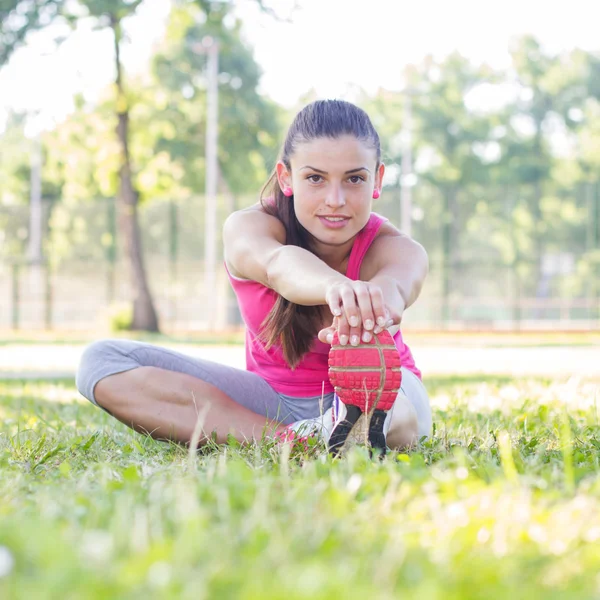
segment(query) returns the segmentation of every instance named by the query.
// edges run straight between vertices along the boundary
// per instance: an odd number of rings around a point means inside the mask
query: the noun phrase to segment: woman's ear
[[[379,190],[381,191],[383,186],[383,179],[385,171],[385,166],[382,162],[378,168],[375,177],[375,187]]]
[[[292,178],[290,173],[285,165],[282,161],[278,161],[276,165],[276,172],[279,185],[282,191],[292,188]]]

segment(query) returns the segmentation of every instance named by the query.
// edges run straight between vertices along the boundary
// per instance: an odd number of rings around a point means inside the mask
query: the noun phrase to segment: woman
[[[403,343],[399,328],[402,313],[417,299],[429,267],[425,250],[371,210],[373,202],[380,194],[385,166],[381,163],[379,138],[365,112],[350,103],[339,101],[317,101],[304,108],[296,117],[287,134],[280,160],[262,192],[260,203],[229,215],[223,230],[225,264],[247,328],[246,339],[247,371],[196,359],[152,345],[123,340],[109,340],[93,343],[84,353],[77,376],[77,387],[83,395],[124,423],[157,438],[189,443],[199,414],[204,418],[203,431],[223,443],[230,434],[240,441],[261,438],[266,431],[287,439],[295,433],[316,433],[329,441],[333,430],[345,440],[357,418],[347,426],[348,407],[339,401],[328,378],[328,355],[333,341],[338,348],[383,340],[394,344],[401,362],[402,387],[382,426],[388,447],[408,447],[431,431],[431,413],[428,398],[408,346]]]

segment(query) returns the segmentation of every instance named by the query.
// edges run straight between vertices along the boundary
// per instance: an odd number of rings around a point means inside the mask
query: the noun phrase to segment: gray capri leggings
[[[94,404],[98,405],[94,396],[94,388],[99,381],[108,376],[144,366],[150,366],[187,374],[213,385],[239,404],[258,414],[288,424],[303,419],[316,417],[331,406],[334,394],[330,393],[322,397],[293,397],[278,393],[257,374],[211,361],[190,357],[178,352],[151,344],[119,339],[109,339],[96,342],[87,347],[82,356],[76,376],[76,386],[80,393]],[[402,367],[402,390],[416,409],[419,425],[419,437],[431,434],[431,411],[426,390],[418,377]]]

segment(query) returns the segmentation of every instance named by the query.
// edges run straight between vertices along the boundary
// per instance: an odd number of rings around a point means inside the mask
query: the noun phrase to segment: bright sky
[[[291,18],[291,23],[279,22],[258,12],[254,0],[236,0],[238,13],[244,20],[244,34],[264,72],[260,90],[280,103],[288,106],[313,87],[320,97],[349,97],[357,85],[372,93],[378,88],[399,89],[402,84],[401,75],[404,64],[418,61],[428,53],[439,57],[456,49],[475,61],[501,67],[507,64],[510,39],[518,34],[533,33],[552,51],[577,47],[600,52],[598,25],[600,21],[600,2],[592,0],[507,0],[491,2],[474,0],[314,0],[269,0],[280,14]],[[111,36],[106,32],[90,32],[89,28],[82,28],[57,50],[53,49],[50,33],[35,34],[27,47],[20,50],[0,73],[0,132],[9,107],[40,113],[38,119],[31,124],[31,133],[39,127],[48,128],[72,109],[72,95],[79,91],[92,100],[113,78]],[[171,0],[145,0],[128,27],[130,41],[123,56],[129,71],[142,71],[147,66],[152,46],[161,37]],[[299,8],[292,12],[294,2]]]

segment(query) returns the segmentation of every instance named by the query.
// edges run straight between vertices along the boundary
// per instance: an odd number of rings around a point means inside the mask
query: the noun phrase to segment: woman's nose
[[[329,189],[326,200],[327,205],[334,207],[337,207],[345,205],[345,199],[343,191],[341,186],[332,185]]]

